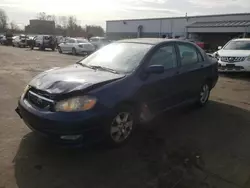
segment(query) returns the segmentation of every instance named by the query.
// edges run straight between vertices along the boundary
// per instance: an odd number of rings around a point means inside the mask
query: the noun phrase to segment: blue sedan
[[[211,89],[215,86],[218,78],[217,63],[214,59],[209,58],[204,51],[194,44],[186,41],[170,39],[150,39],[143,38],[117,41],[106,46],[73,65],[62,68],[54,68],[37,75],[26,87],[18,102],[18,106],[16,111],[27,125],[33,131],[54,139],[67,142],[83,142],[95,139],[104,141],[114,146],[118,146],[123,144],[130,138],[138,123],[149,120],[156,115],[167,110],[192,102],[197,104],[203,106],[207,103]]]

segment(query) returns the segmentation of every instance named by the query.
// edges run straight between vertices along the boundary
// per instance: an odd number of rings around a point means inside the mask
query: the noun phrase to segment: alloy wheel
[[[207,102],[209,95],[209,86],[206,84],[205,83],[202,87],[200,94],[200,102],[203,104]]]
[[[110,133],[112,138],[114,142],[119,143],[120,143],[126,140],[130,135],[132,131],[133,127],[133,123],[134,123],[132,114],[128,112],[121,112],[115,117],[111,125]]]

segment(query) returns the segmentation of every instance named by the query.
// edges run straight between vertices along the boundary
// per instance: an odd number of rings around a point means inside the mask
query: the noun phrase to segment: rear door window
[[[75,40],[74,39],[70,39],[69,38],[68,43],[75,43]]]
[[[175,44],[169,44],[161,47],[155,51],[150,60],[149,66],[150,65],[160,65],[164,66],[165,71],[166,70],[177,67],[177,58],[176,51],[174,45]]]
[[[179,50],[181,61],[182,66],[195,64],[203,60],[203,59],[201,55],[193,45],[186,43],[178,43],[177,45]]]

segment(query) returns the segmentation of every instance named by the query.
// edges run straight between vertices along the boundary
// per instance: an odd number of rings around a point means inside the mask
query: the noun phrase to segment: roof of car
[[[136,43],[140,43],[149,44],[156,45],[160,43],[169,41],[170,43],[170,41],[175,42],[179,41],[183,41],[185,40],[173,39],[157,38],[135,38],[133,39],[126,39],[117,41],[117,42],[121,42]],[[187,40],[186,42],[188,42]]]
[[[250,38],[236,38],[238,39],[233,39],[233,41],[250,41]]]

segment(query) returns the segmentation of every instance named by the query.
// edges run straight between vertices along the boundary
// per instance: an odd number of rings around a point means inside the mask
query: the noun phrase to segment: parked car
[[[62,68],[55,68],[44,72],[36,76],[26,87],[18,102],[18,106],[16,111],[28,126],[33,130],[54,139],[67,142],[83,142],[93,139],[97,139],[104,140],[113,145],[118,146],[126,142],[130,137],[139,122],[147,119],[145,114],[150,114],[153,116],[165,111],[186,104],[195,103],[202,107],[207,103],[211,89],[215,86],[218,78],[217,62],[210,59],[203,50],[192,43],[179,40],[153,39],[144,39],[132,39],[117,41],[106,46],[73,65]]]
[[[33,43],[31,45],[31,49],[34,49],[34,47],[38,47],[41,50],[46,50],[44,49],[49,48],[53,50],[54,51],[56,47],[56,40],[54,36],[50,35],[38,35],[33,38]]]
[[[0,38],[0,44],[4,45],[5,41],[6,41],[6,37],[3,35],[1,35]]]
[[[82,54],[90,54],[94,52],[95,51],[95,47],[85,39],[69,38],[68,38],[65,40],[66,41],[59,44],[58,49],[59,53],[72,53],[73,55]]]
[[[27,40],[26,38],[27,44],[27,46],[31,47],[34,41],[34,36],[28,36]]]
[[[56,36],[56,46],[58,49],[59,44],[65,41],[65,37],[61,36]]]
[[[103,37],[92,37],[88,40],[96,47],[94,48],[99,49],[104,46],[110,43],[110,42],[107,38]]]
[[[220,72],[250,72],[250,39],[244,38],[239,38],[241,39],[236,39],[230,40],[224,47],[218,46],[219,51],[215,52],[213,56],[218,59],[219,66],[218,67]]]
[[[12,45],[12,39],[13,41],[12,37],[13,39],[13,33],[9,31],[7,31],[0,41],[2,45],[8,45],[6,46],[11,45]]]
[[[15,47],[15,46],[18,47],[26,47],[27,46],[27,42],[28,36],[24,35],[19,35],[21,36],[14,36],[12,42],[12,46]]]

